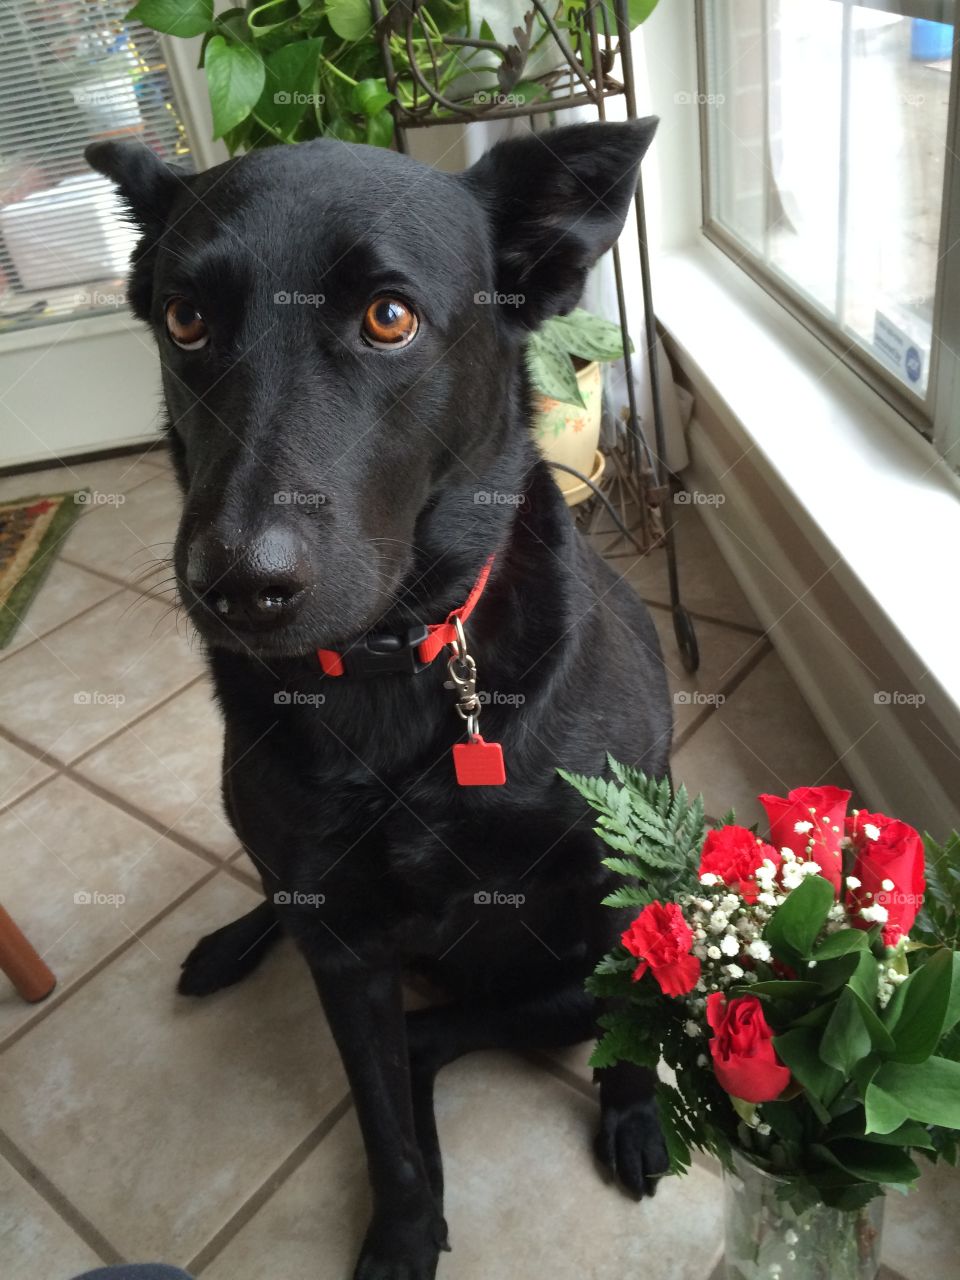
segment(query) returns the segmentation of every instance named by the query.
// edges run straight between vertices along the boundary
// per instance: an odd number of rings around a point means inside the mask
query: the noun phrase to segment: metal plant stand
[[[399,151],[407,152],[407,130],[441,124],[551,115],[575,106],[594,105],[600,120],[606,119],[606,99],[623,96],[629,120],[637,117],[627,0],[586,0],[576,33],[565,33],[555,22],[556,5],[546,0],[530,0],[523,27],[514,28],[515,45],[504,45],[484,34],[477,37],[441,33],[424,15],[419,0],[370,1],[380,40],[387,83],[394,96],[395,143]],[[641,265],[646,344],[654,425],[654,444],[645,437],[640,419],[630,354],[625,293],[619,248],[612,249],[623,349],[628,408],[625,448],[612,451],[614,481],[622,506],[631,495],[639,513],[639,544],[645,553],[661,544],[665,549],[674,631],[684,667],[691,673],[700,665],[694,622],[681,602],[673,521],[661,517],[669,495],[662,393],[656,347],[656,317],[653,303],[642,179],[639,174],[634,204]],[[499,92],[479,94],[458,90],[449,68],[456,62],[468,73],[479,56],[485,60],[485,70],[496,75]],[[524,74],[538,20],[561,55],[540,75]],[[403,51],[403,68],[398,70],[394,49]],[[619,57],[619,79],[612,75]]]

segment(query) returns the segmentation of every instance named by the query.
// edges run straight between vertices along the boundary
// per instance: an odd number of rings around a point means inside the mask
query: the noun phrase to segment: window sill
[[[692,378],[713,395],[738,425],[745,440],[744,452],[770,469],[796,505],[789,513],[832,565],[838,558],[952,705],[960,708],[960,671],[955,638],[960,627],[955,591],[945,589],[944,564],[960,548],[960,481],[915,430],[719,250],[705,241],[690,249],[660,256],[654,265],[656,315],[676,345]]]

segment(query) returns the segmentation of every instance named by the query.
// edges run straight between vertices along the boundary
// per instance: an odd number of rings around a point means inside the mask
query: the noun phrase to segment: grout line
[[[42,787],[60,775],[62,769],[58,767],[53,773],[40,779],[10,800],[3,800],[0,804],[0,816],[5,814],[16,805],[26,800]]]
[[[717,693],[722,695],[725,701],[761,663],[770,654],[776,650],[767,636],[762,636],[754,654],[750,655],[735,671],[731,678]],[[684,746],[725,704],[709,704],[676,736],[672,745],[671,756]]]
[[[100,568],[94,568],[88,563],[64,554],[59,557],[60,561],[67,564],[71,567],[81,569],[102,579],[136,594],[170,606],[170,601],[161,594],[159,588],[152,589]]]
[[[758,636],[767,635],[766,631],[761,627],[739,622],[733,620],[702,612],[683,605],[690,617],[694,620],[742,633]],[[628,577],[625,581],[631,588],[648,607],[668,613],[672,613],[673,606],[669,603],[650,599],[641,595],[637,588],[631,585]]]
[[[352,1099],[349,1090],[317,1125],[294,1149],[186,1265],[186,1269],[197,1277],[203,1270],[239,1233],[264,1205],[310,1156],[335,1126],[352,1107]]]
[[[520,1056],[545,1070],[558,1080],[599,1105],[599,1094],[593,1083],[561,1063],[547,1050],[529,1050]]]
[[[122,593],[118,590],[110,593],[62,621],[18,648],[0,653],[0,662],[12,658],[29,649],[42,640],[48,639],[51,635],[83,617],[95,609],[115,598]],[[85,567],[68,560],[63,556],[59,556],[60,563],[65,563],[74,568],[80,568],[87,572],[92,572]],[[102,578],[103,576],[94,572],[93,576]]]
[[[139,941],[142,935],[152,929],[213,879],[223,868],[211,867],[207,873],[196,880],[138,927],[137,931],[95,962],[74,980],[55,988],[51,995],[34,1007],[37,1011],[4,1038],[0,1039],[0,1056],[36,1026],[42,1022],[72,996]]]
[[[125,723],[92,746],[87,748],[78,755],[65,763],[65,767],[74,768],[127,731],[134,727],[203,680],[207,678],[209,673],[205,668],[185,684],[168,694],[130,721]]]
[[[123,1256],[112,1244],[42,1171],[4,1132],[0,1131],[0,1154],[24,1179],[32,1188],[107,1265],[123,1263]]]

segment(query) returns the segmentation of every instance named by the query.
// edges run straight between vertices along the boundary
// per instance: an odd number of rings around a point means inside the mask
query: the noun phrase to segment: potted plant
[[[760,796],[769,821],[769,838],[735,824],[733,813],[711,831],[705,825],[702,801],[611,761],[616,782],[565,775],[599,813],[598,833],[616,852],[605,864],[624,881],[605,901],[635,917],[591,978],[591,989],[610,1004],[592,1063],[602,1068],[622,1059],[654,1068],[662,1060],[675,1072],[675,1081],[658,1085],[658,1105],[673,1172],[689,1168],[692,1148],[713,1153],[724,1163],[727,1276],[732,1280],[872,1280],[878,1267],[884,1189],[906,1190],[919,1176],[916,1154],[956,1162],[960,1107],[960,839],[955,832],[942,848],[901,821],[861,810],[846,814],[851,793],[832,787],[799,788],[786,797]]]
[[[325,136],[383,146],[392,144],[395,109],[415,115],[419,120],[479,119],[503,107],[511,108],[562,90],[572,77],[571,60],[581,75],[590,75],[590,27],[616,32],[610,7],[595,0],[566,0],[556,7],[529,0],[491,0],[471,7],[467,0],[423,0],[414,6],[399,0],[381,0],[382,19],[375,22],[371,0],[255,0],[215,13],[215,0],[138,0],[127,16],[165,34],[183,38],[203,37],[201,64],[206,72],[215,136],[223,139],[231,152]],[[627,17],[631,30],[649,16],[658,0],[630,0]],[[391,88],[387,82],[384,40],[392,63]]]
[[[623,338],[619,326],[579,308],[565,315],[550,318],[528,338],[527,363],[533,387],[539,396],[535,430],[541,450],[549,461],[564,464],[596,482],[603,470],[603,459],[598,450],[602,410],[602,388],[601,363],[623,357]],[[571,506],[589,496],[589,487],[567,472],[557,470],[554,475]]]

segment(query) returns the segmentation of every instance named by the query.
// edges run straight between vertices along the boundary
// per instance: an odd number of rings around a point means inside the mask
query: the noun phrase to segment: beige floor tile
[[[732,806],[745,826],[764,817],[755,797],[764,792],[784,795],[792,787],[830,783],[848,787],[849,780],[832,746],[828,742],[779,658],[769,653],[726,701],[673,756],[672,767],[675,782],[683,781],[691,792],[703,791],[707,812],[717,818]]]
[[[904,1197],[892,1192],[887,1198],[883,1251],[883,1261],[911,1280],[942,1280],[957,1273],[960,1250],[960,1171],[943,1164],[932,1166],[920,1159],[922,1174],[916,1192]]]
[[[8,645],[0,651],[0,661],[79,613],[117,591],[116,584],[58,559],[53,565],[36,595],[29,604],[14,635]]]
[[[53,772],[51,768],[0,737],[0,808],[8,806],[21,795]]]
[[[222,874],[191,897],[70,998],[56,1014],[28,1032],[4,1054],[0,1123],[17,1145],[124,1256],[184,1263],[227,1221],[347,1091],[344,1076],[304,962],[286,945],[243,984],[203,1000],[179,998],[174,989],[179,963],[200,936],[256,905],[256,894]]]
[[[6,1161],[0,1160],[0,1270],[5,1280],[63,1280],[103,1264],[96,1254],[73,1230]]]
[[[737,629],[703,621],[694,621],[701,656],[699,669],[693,675],[685,671],[675,637],[672,614],[659,608],[652,608],[651,613],[659,634],[673,703],[675,734],[679,735],[698,717],[711,707],[718,705],[723,696],[722,692],[738,674],[745,662],[756,657],[764,642],[762,637]]]
[[[0,476],[0,502],[47,493],[77,491],[85,488],[100,494],[126,493],[148,480],[156,478],[156,467],[142,455],[132,454],[82,463],[78,463],[4,476]]]
[[[79,767],[82,773],[163,823],[224,857],[234,853],[240,842],[224,816],[220,792],[221,760],[223,745],[222,721],[205,679],[180,694],[84,760]]]
[[[63,761],[70,761],[122,727],[203,672],[202,661],[179,629],[173,613],[160,603],[126,590],[6,660],[2,666],[5,695],[0,715],[7,728]]]
[[[536,1067],[502,1055],[473,1055],[442,1072],[437,1089],[438,1126],[445,1155],[448,1221],[453,1253],[441,1255],[437,1280],[511,1280],[545,1274],[556,1280],[616,1280],[649,1273],[650,1257],[670,1258],[670,1280],[704,1280],[715,1260],[721,1235],[719,1185],[713,1176],[697,1169],[684,1181],[669,1179],[652,1203],[637,1205],[600,1180],[588,1149],[597,1113],[592,1103]],[[343,1118],[317,1150],[203,1272],[204,1280],[289,1280],[343,1280],[355,1258],[368,1214],[365,1168],[353,1111]]]
[[[0,815],[0,881],[4,905],[56,974],[60,993],[106,956],[209,870],[208,864],[61,775]],[[0,975],[0,1035],[7,1035],[33,1015],[39,1006],[24,1003]],[[84,901],[84,895],[122,895],[123,901]]]
[[[688,507],[678,507],[675,527],[682,601],[688,609],[725,620],[759,628],[759,623],[698,513]],[[670,603],[665,551],[657,550],[640,560],[627,575],[629,581],[643,598],[660,603]],[[619,559],[613,562],[621,572],[631,563],[630,559]]]
[[[151,466],[146,466],[152,478],[129,493],[120,505],[104,505],[88,510],[75,525],[64,552],[71,561],[152,590],[159,587],[171,572],[166,563],[172,554],[180,507],[179,493],[172,476]]]

